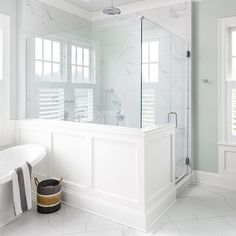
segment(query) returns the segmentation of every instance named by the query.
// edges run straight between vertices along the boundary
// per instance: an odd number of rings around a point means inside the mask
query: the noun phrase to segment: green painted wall
[[[217,143],[218,133],[218,118],[217,120],[218,112],[218,19],[232,16],[236,16],[236,0],[204,0],[204,1],[193,4],[193,30],[192,34],[193,44],[193,110],[193,163],[194,169],[203,171],[216,172],[218,171]],[[202,82],[203,79],[209,79],[209,85]]]

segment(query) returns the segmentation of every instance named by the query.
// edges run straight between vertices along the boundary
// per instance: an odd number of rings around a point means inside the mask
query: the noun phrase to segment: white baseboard
[[[152,210],[147,213],[146,220],[146,233],[149,229],[153,228],[152,227],[163,214],[176,202],[176,189],[174,185],[173,187],[168,190],[168,191],[162,198],[158,199],[158,200]]]
[[[187,175],[176,184],[176,195],[177,197],[189,187],[193,182],[193,174],[189,174]]]
[[[109,204],[106,202],[100,199],[95,199],[90,196],[86,196],[85,194],[79,194],[75,192],[65,189],[63,189],[62,194],[62,199],[64,204],[90,213],[116,222],[122,224],[135,228],[144,232],[146,227],[145,222],[145,215],[140,212],[136,212],[114,204]]]
[[[213,185],[219,187],[235,190],[236,190],[236,178],[232,178],[226,177],[222,175],[214,173],[207,172],[195,170],[193,172],[193,182],[196,183],[208,184]]]
[[[108,204],[108,203],[101,200],[91,198],[91,197],[74,192],[67,189],[63,189],[63,203],[70,206],[102,217],[107,219],[136,229],[145,232],[149,229],[162,214],[167,208],[175,202],[176,198],[176,193],[175,188],[171,188],[161,199],[159,199],[152,211],[148,212],[146,215],[141,212],[136,211],[112,204]]]

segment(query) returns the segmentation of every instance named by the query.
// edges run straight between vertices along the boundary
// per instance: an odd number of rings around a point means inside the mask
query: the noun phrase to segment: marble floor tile
[[[66,236],[123,236],[122,231],[118,229],[114,230],[108,230],[93,232],[89,232],[74,234],[63,234]]]
[[[227,190],[212,186],[192,185],[182,194],[178,198],[175,204],[162,215],[148,233],[141,232],[108,220],[103,218],[74,208],[69,206],[63,205],[61,210],[54,214],[48,215],[44,215],[38,214],[35,205],[32,210],[15,221],[0,229],[0,236],[89,236],[182,236],[189,236],[193,235],[204,236],[227,236],[236,235],[236,191]]]
[[[88,224],[91,217],[91,214],[75,209],[71,207],[66,206],[65,208],[63,230],[63,234],[71,234],[82,233],[86,232],[86,230],[87,224]]]
[[[185,197],[183,198],[179,198],[174,205],[169,208],[166,213],[169,218],[170,218],[172,222],[183,221],[195,220],[199,219],[199,217],[204,215],[205,214],[207,216],[212,216],[214,215],[213,212],[201,203],[197,198],[193,197]]]
[[[197,220],[194,221],[180,222],[175,223],[178,228],[183,235],[186,236],[234,236],[236,235],[236,231],[230,224],[226,222],[220,217],[215,217],[217,218],[212,218]]]
[[[44,215],[40,214],[36,214],[35,211],[31,211],[24,215],[22,217],[11,223],[6,227],[4,236],[9,235],[15,233],[19,235],[28,236],[36,235],[40,233],[40,235],[49,236],[60,236],[62,232],[63,222],[63,217],[57,214]]]
[[[236,228],[236,215],[232,216],[228,216],[222,217],[225,221],[229,223],[235,230]]]
[[[86,232],[90,232],[97,231],[107,230],[120,229],[121,227],[121,225],[117,223],[104,219],[104,218],[92,215],[88,222],[86,226]]]

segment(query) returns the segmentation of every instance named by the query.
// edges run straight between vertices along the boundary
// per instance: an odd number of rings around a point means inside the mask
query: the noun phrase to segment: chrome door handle
[[[174,115],[175,117],[175,128],[179,127],[178,126],[178,116],[176,112],[169,112],[168,115],[168,121],[170,124],[171,120],[171,116]]]

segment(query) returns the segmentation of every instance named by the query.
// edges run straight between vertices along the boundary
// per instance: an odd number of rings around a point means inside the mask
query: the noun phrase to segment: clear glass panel
[[[149,43],[147,42],[143,42],[142,45],[142,61],[143,63],[147,63],[149,59]]]
[[[42,62],[40,61],[36,61],[35,64],[35,71],[36,79],[38,79],[42,77],[43,73],[42,70],[43,72]]]
[[[83,28],[79,28],[70,31],[60,32],[42,36],[43,45],[41,53],[45,55],[39,60],[35,60],[35,38],[27,39],[27,118],[55,119],[63,119],[68,121],[83,122],[90,122],[108,125],[113,125],[140,128],[141,116],[141,21],[136,18],[100,21],[87,24],[74,24],[83,26]],[[147,93],[147,110],[150,114],[149,124],[154,122],[154,114],[153,110],[156,94],[151,91]],[[42,103],[43,97],[47,97],[48,101],[47,108],[44,110]],[[149,80],[148,72],[145,79]],[[39,77],[38,81],[32,78]],[[36,61],[41,62],[36,65]]]
[[[44,76],[46,80],[50,80],[51,78],[52,68],[52,64],[48,62],[44,62]]]
[[[187,172],[187,167],[185,163],[185,160],[188,155],[187,150],[188,152],[188,139],[187,141],[188,135],[188,117],[187,113],[188,101],[188,59],[186,56],[186,52],[188,48],[187,42],[177,36],[173,35],[172,39],[172,73],[171,94],[172,98],[171,103],[171,107],[172,111],[176,112],[178,117],[178,125],[176,129],[176,178],[178,179],[184,176]]]
[[[72,82],[76,82],[76,66],[72,66]]]
[[[187,42],[152,22],[144,18],[142,21],[142,41],[143,39],[142,48],[143,55],[142,68],[142,127],[151,127],[155,125],[161,125],[170,122],[177,124],[176,133],[176,179],[183,177],[187,172],[187,167],[185,163],[185,160],[188,155],[188,143],[187,139],[188,135],[188,118],[187,114],[188,92],[188,60],[186,56],[187,46]]]
[[[60,64],[54,63],[53,64],[53,75],[54,79],[60,82],[61,81],[61,77],[60,79],[61,76],[60,75]]]
[[[39,38],[35,38],[35,59],[42,60],[43,45],[43,40]]]
[[[53,42],[53,61],[56,62],[60,62],[61,55],[59,54],[61,54],[60,50],[61,52],[60,47],[60,43],[58,42]]]
[[[149,80],[149,65],[147,64],[143,64],[142,67],[142,77],[144,82],[148,82]]]
[[[88,67],[84,67],[84,82],[87,83],[89,82],[89,68]]]
[[[150,44],[150,62],[158,62],[159,54],[159,42],[157,41],[151,41]]]
[[[79,47],[77,47],[77,65],[82,65],[83,63],[83,49]]]
[[[73,45],[71,49],[71,53],[72,59],[71,57],[72,64],[74,64],[75,66],[76,62],[76,47],[74,46]]]
[[[154,121],[154,125],[162,125],[168,123],[168,114],[171,110],[171,86],[171,57],[170,50],[171,34],[167,31],[150,21],[144,18],[142,21],[142,38],[143,42],[142,44],[143,48],[142,51],[147,53],[145,54],[151,56],[146,56],[144,61],[142,61],[142,127],[153,126],[153,119]],[[159,67],[161,68],[159,71]]]
[[[89,57],[89,49],[84,49],[84,66],[89,66],[89,62],[90,58]]]
[[[77,81],[75,82],[83,82],[83,68],[79,66],[77,66]]]
[[[154,64],[150,64],[150,82],[154,82],[154,83],[158,82],[159,74],[159,64],[157,63],[152,63]]]
[[[52,42],[49,40],[44,40],[44,60],[51,61],[52,59]]]

